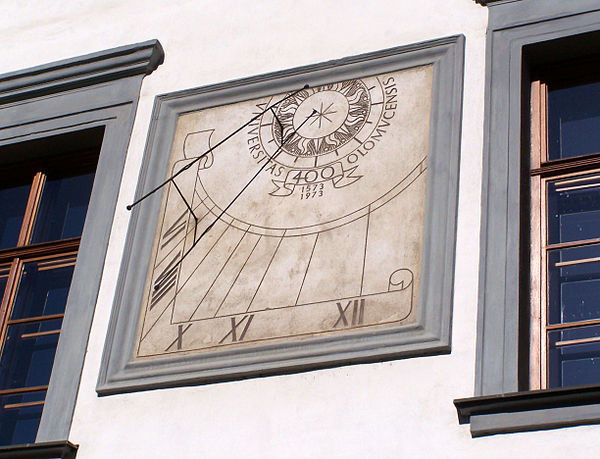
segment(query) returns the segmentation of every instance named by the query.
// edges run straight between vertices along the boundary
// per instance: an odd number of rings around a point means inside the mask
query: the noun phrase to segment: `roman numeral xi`
[[[231,340],[231,342],[235,342],[242,341],[246,334],[254,316],[253,314],[243,316],[238,322],[235,317],[231,317],[231,330],[219,341],[219,345],[225,342],[229,337]]]

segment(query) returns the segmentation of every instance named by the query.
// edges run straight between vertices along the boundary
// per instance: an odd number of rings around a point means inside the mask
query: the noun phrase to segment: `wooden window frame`
[[[552,160],[548,159],[548,86],[554,82],[572,84],[600,81],[598,78],[591,78],[600,68],[598,59],[586,59],[571,63],[565,63],[559,67],[553,66],[543,68],[537,72],[546,77],[534,79],[531,83],[530,105],[531,109],[530,166],[529,174],[530,204],[530,311],[529,338],[530,348],[529,363],[529,390],[548,389],[549,351],[547,340],[547,333],[552,330],[570,329],[591,325],[600,325],[600,318],[596,319],[549,325],[547,319],[547,278],[548,266],[547,253],[551,250],[580,247],[600,243],[600,238],[587,239],[553,244],[547,243],[547,187],[549,182],[564,179],[574,179],[595,173],[600,174],[600,152],[575,157]]]
[[[42,161],[20,163],[2,168],[3,176],[20,176],[25,180],[29,179],[29,193],[16,245],[0,250],[0,264],[9,269],[5,289],[0,294],[0,359],[3,355],[8,335],[9,326],[21,323],[61,319],[61,327],[55,330],[26,335],[30,338],[53,334],[60,334],[65,313],[17,319],[11,319],[11,317],[24,271],[25,264],[34,262],[60,260],[68,260],[67,265],[74,267],[82,236],[33,243],[32,240],[36,222],[39,216],[46,182],[49,174],[60,171],[60,177],[73,177],[83,174],[95,172],[101,147],[101,138],[93,149],[76,150],[64,155],[53,155],[50,168]],[[44,405],[49,383],[41,386],[8,388],[0,389],[0,395],[15,395],[31,392],[44,392],[44,400],[4,405],[1,409],[19,408]],[[21,146],[25,149],[31,147],[26,143]],[[89,198],[86,207],[86,214],[89,203]],[[52,367],[54,362],[54,353],[52,359]]]

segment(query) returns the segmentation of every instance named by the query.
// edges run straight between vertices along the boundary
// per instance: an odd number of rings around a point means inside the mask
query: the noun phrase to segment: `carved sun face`
[[[283,149],[290,154],[299,157],[313,157],[323,155],[334,151],[350,141],[363,127],[368,117],[370,109],[370,99],[369,90],[361,80],[352,80],[303,90],[287,100],[278,107],[276,115],[280,123],[273,122],[273,137],[279,145],[295,131],[297,132],[285,142]],[[314,109],[316,112],[311,119],[305,122]]]

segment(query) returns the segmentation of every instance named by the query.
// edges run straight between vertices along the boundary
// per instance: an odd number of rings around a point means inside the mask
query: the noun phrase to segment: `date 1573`
[[[322,197],[324,193],[324,183],[319,183],[317,184],[310,184],[302,186],[300,190],[300,199],[310,199],[318,197]]]

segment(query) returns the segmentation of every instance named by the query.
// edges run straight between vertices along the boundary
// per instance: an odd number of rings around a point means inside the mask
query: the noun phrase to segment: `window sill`
[[[13,445],[0,447],[0,459],[40,459],[51,458],[74,459],[78,446],[73,444],[65,440],[63,441],[57,441],[18,445]]]
[[[460,424],[470,423],[471,433],[473,437],[504,433],[549,429],[587,424],[595,424],[600,423],[600,386],[595,386],[576,387],[520,392],[473,397],[453,400],[457,410]]]

